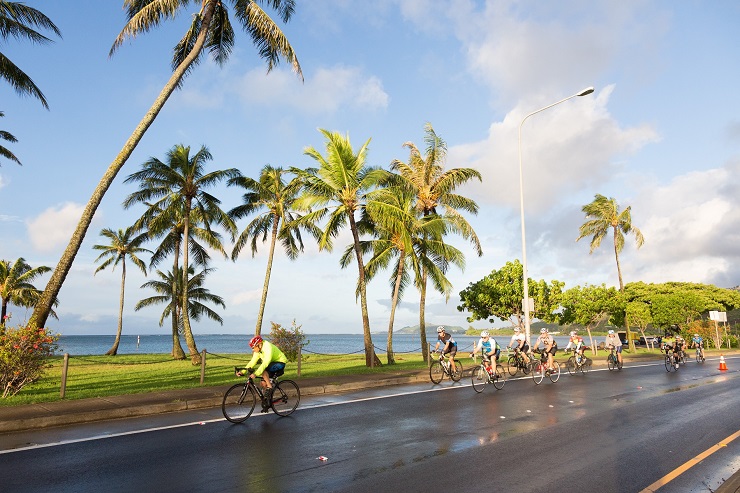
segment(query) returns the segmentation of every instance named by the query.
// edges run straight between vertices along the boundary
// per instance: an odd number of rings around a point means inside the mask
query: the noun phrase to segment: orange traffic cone
[[[720,371],[724,371],[727,370],[727,366],[723,355],[720,356],[719,369]]]

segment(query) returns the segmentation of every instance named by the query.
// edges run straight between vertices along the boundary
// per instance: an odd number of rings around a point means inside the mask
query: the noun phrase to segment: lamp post
[[[525,227],[524,204],[523,177],[521,142],[521,132],[524,122],[530,117],[536,114],[573,98],[590,94],[594,92],[594,87],[589,87],[579,92],[528,114],[523,118],[519,126],[518,152],[519,158],[519,176],[520,198],[521,229],[522,239],[523,288],[523,306],[525,325],[525,334],[527,343],[531,343],[530,308],[530,300],[528,292],[528,283]]]

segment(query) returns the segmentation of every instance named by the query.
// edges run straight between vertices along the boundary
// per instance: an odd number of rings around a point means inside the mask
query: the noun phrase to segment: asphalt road
[[[423,384],[303,400],[301,407],[290,417],[280,418],[272,414],[256,415],[239,426],[222,420],[219,409],[26,433],[8,434],[0,438],[0,483],[4,492],[115,492],[374,491],[475,491],[501,489],[517,492],[558,491],[638,492],[668,475],[661,492],[712,491],[740,467],[740,439],[726,441],[740,430],[740,372],[719,372],[714,361],[701,365],[693,363],[667,374],[662,364],[627,368],[619,372],[594,371],[578,376],[563,375],[558,383],[544,382],[536,387],[530,378],[509,380],[500,392],[489,386],[481,395],[473,391],[467,378],[455,385],[445,379],[440,385]],[[670,473],[713,447],[717,449],[674,479]]]

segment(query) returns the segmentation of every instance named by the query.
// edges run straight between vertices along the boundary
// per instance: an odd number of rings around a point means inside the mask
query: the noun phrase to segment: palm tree
[[[165,20],[174,19],[189,5],[197,5],[198,11],[192,17],[192,23],[176,47],[172,62],[173,73],[152,105],[103,175],[87,204],[67,246],[50,279],[40,301],[36,306],[30,322],[38,326],[44,325],[53,301],[58,294],[80,247],[95,213],[112,182],[157,116],[172,93],[181,86],[186,75],[202,58],[204,47],[218,64],[224,64],[231,52],[234,42],[234,31],[229,20],[227,2],[234,6],[237,18],[258,49],[259,56],[268,62],[268,73],[282,58],[291,64],[294,71],[302,77],[301,69],[292,47],[278,26],[258,4],[266,4],[276,10],[283,22],[289,21],[294,11],[295,0],[190,0],[150,0],[123,0],[129,21],[116,39],[110,52],[111,56],[126,40],[157,27]]]
[[[456,188],[474,178],[481,180],[479,171],[469,168],[456,168],[445,171],[444,167],[447,154],[446,142],[436,134],[430,123],[425,123],[425,139],[426,148],[423,156],[415,144],[407,142],[403,145],[411,151],[408,164],[396,159],[391,162],[391,169],[398,172],[400,185],[406,187],[416,195],[416,208],[424,216],[435,214],[446,216],[449,224],[448,232],[458,233],[473,244],[478,255],[482,255],[479,239],[470,225],[460,213],[459,209],[477,215],[478,206],[474,201],[463,196],[453,193]],[[425,265],[422,265],[422,278],[419,284],[420,296],[420,320],[419,324],[422,352],[426,362],[428,355],[428,347],[426,339],[425,303],[428,272]],[[426,254],[423,245],[420,254],[423,258]],[[438,208],[442,209],[439,213]]]
[[[46,29],[61,37],[60,31],[50,19],[41,12],[22,3],[5,1],[0,0],[0,38],[6,40],[11,37],[16,38],[24,38],[34,43],[43,44],[51,42],[51,40],[34,29],[39,28]],[[4,53],[0,52],[0,77],[10,84],[16,92],[22,96],[32,96],[39,100],[45,108],[49,108],[46,98],[30,77],[6,57]]]
[[[270,246],[260,305],[255,330],[256,335],[261,334],[262,325],[273,261],[276,242],[280,241],[289,259],[294,260],[303,249],[303,244],[299,229],[292,227],[293,221],[302,217],[293,208],[302,186],[300,179],[296,177],[286,184],[283,180],[283,175],[293,172],[282,168],[267,165],[261,170],[259,181],[242,176],[231,179],[228,184],[239,186],[248,191],[243,196],[243,204],[232,209],[228,214],[235,219],[240,219],[259,211],[263,211],[248,224],[238,237],[232,252],[232,260],[236,260],[243,247],[250,241],[252,256],[256,255],[258,238],[264,243],[270,234]]]
[[[152,288],[158,295],[140,300],[135,306],[136,311],[145,307],[164,304],[165,306],[158,325],[163,326],[165,318],[170,317],[173,312],[179,312],[183,309],[179,300],[185,297],[182,290],[184,276],[181,268],[174,276],[171,271],[165,272],[159,270],[155,271],[161,280],[152,280],[143,284],[140,288]],[[189,268],[187,296],[188,302],[187,309],[188,317],[178,316],[177,320],[188,318],[198,321],[204,315],[213,320],[223,324],[222,318],[212,309],[204,303],[211,303],[225,308],[225,303],[221,297],[213,294],[207,289],[203,287],[207,275],[211,273],[214,269],[207,268],[197,274],[191,265]],[[171,286],[175,286],[174,293]]]
[[[375,354],[371,336],[367,303],[365,271],[360,244],[358,227],[355,212],[361,212],[365,205],[364,200],[365,194],[381,183],[388,175],[387,171],[367,166],[365,163],[370,140],[366,141],[356,153],[353,149],[348,135],[343,137],[340,133],[319,129],[326,139],[326,157],[313,147],[306,148],[304,153],[318,162],[320,167],[298,171],[300,176],[304,181],[304,192],[297,202],[298,209],[306,208],[312,210],[297,222],[301,225],[315,224],[328,215],[328,220],[324,230],[318,232],[316,237],[320,250],[332,251],[334,239],[342,227],[349,225],[353,239],[353,247],[358,267],[358,288],[361,307],[364,338],[364,346],[367,366],[380,365],[380,361]]]
[[[20,165],[22,164],[17,157],[8,149],[0,144],[0,156],[15,162]],[[15,138],[10,132],[0,130],[0,139],[13,143],[17,142],[17,138]],[[4,117],[4,112],[0,111],[0,117]]]
[[[41,291],[36,288],[32,283],[38,277],[51,270],[48,266],[40,266],[33,269],[23,258],[19,258],[13,263],[7,260],[0,260],[0,298],[2,301],[2,305],[0,309],[0,326],[2,326],[0,333],[4,332],[4,328],[8,311],[8,305],[12,304],[19,307],[33,308],[41,295]],[[56,314],[52,311],[52,316],[56,319]],[[55,301],[54,306],[58,305]]]
[[[389,280],[392,291],[387,343],[387,354],[388,364],[395,364],[392,347],[395,310],[405,289],[411,281],[411,271],[415,285],[419,288],[422,277],[422,268],[426,269],[438,289],[448,297],[453,287],[444,274],[450,261],[464,268],[464,256],[460,251],[440,241],[446,230],[446,218],[437,215],[421,216],[415,207],[415,196],[408,189],[394,188],[386,188],[369,194],[366,209],[370,224],[367,228],[377,237],[373,240],[362,242],[363,254],[369,245],[374,254],[365,266],[368,282],[381,270],[385,268],[395,259]],[[343,260],[348,263],[351,258],[346,251]],[[421,256],[421,252],[426,252],[426,256]]]
[[[592,202],[582,207],[582,211],[586,214],[587,221],[580,228],[580,234],[576,241],[588,236],[592,236],[589,253],[592,254],[600,245],[602,240],[611,228],[613,232],[613,243],[619,280],[620,292],[624,293],[624,287],[619,258],[619,254],[623,249],[625,241],[624,235],[634,233],[638,249],[644,244],[644,238],[640,230],[632,225],[631,212],[631,206],[620,212],[619,206],[614,198],[610,198],[597,194]]]
[[[183,224],[182,243],[183,265],[189,265],[190,237],[190,224],[191,214],[204,222],[205,227],[210,230],[212,222],[224,228],[234,236],[236,229],[234,223],[219,206],[220,201],[204,190],[222,181],[240,176],[238,169],[219,170],[204,174],[205,163],[213,158],[205,145],[194,155],[190,157],[190,147],[175,145],[167,154],[167,164],[154,157],[144,163],[141,170],[130,175],[124,182],[139,182],[140,189],[128,197],[125,204],[134,201],[148,203],[156,200],[154,207],[161,212],[160,216],[166,218],[182,218]],[[183,332],[193,365],[201,361],[193,336],[187,308],[188,302],[186,289],[181,300],[182,307],[181,311]],[[188,285],[188,270],[183,270],[183,285]],[[159,230],[155,225],[154,232]]]
[[[120,262],[122,266],[121,287],[120,293],[118,325],[116,336],[112,347],[107,351],[105,355],[116,355],[120,341],[122,329],[126,272],[126,256],[146,275],[146,264],[136,255],[144,252],[151,253],[151,251],[139,246],[149,238],[146,233],[135,235],[132,226],[125,229],[120,229],[116,232],[108,228],[101,230],[100,235],[110,240],[109,245],[94,245],[93,249],[102,251],[95,261],[105,258],[104,262],[95,270],[95,274],[112,264],[114,268]]]

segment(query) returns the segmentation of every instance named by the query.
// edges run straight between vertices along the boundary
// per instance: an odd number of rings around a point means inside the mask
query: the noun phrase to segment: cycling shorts
[[[284,373],[285,363],[279,362],[273,362],[268,366],[266,370],[271,378],[282,375]]]
[[[450,345],[447,351],[442,354],[447,355],[448,355],[453,358],[456,354],[457,350],[457,345]]]
[[[517,347],[514,347],[514,349],[518,349],[521,352],[527,353],[529,350],[529,345],[526,343],[525,342],[521,348]]]
[[[620,353],[622,352],[622,348],[623,346],[619,345],[621,346],[617,346],[615,347],[615,351],[616,353]]]
[[[500,353],[501,352],[499,347],[494,351],[496,352],[488,353],[483,352],[482,355],[483,361],[487,362],[491,362],[491,356],[495,356],[495,359],[496,363],[499,359]]]

